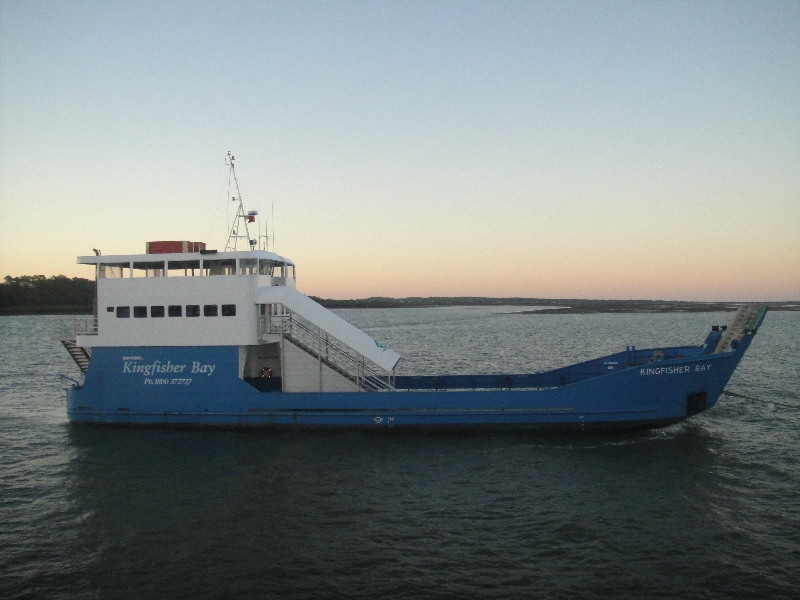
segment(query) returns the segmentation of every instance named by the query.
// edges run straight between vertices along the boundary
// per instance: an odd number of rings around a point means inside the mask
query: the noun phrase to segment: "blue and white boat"
[[[400,356],[297,290],[294,262],[258,246],[260,239],[251,239],[249,227],[257,215],[245,212],[239,195],[239,209],[225,251],[207,250],[204,244],[189,242],[150,242],[146,254],[81,256],[77,262],[95,268],[97,297],[94,316],[54,322],[54,339],[62,341],[83,374],[67,391],[67,415],[72,422],[107,424],[141,424],[209,426],[368,427],[636,429],[669,425],[713,407],[765,317],[764,306],[740,305],[728,327],[714,327],[701,345],[625,351],[546,372],[526,374],[404,376],[395,374]],[[235,245],[242,238],[250,248],[238,250]],[[232,156],[228,161],[235,182]]]

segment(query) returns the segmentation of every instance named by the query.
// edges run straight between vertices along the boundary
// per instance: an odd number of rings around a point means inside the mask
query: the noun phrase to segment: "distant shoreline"
[[[312,297],[317,302],[330,309],[361,308],[418,308],[510,306],[534,307],[541,306],[541,309],[519,311],[515,314],[579,314],[614,313],[733,312],[739,305],[747,302],[703,302],[647,300],[597,300],[573,299],[499,298],[463,297],[402,298],[374,298],[347,300],[337,300]],[[770,311],[800,311],[800,300],[786,302],[762,302]]]
[[[343,300],[326,299],[311,297],[317,302],[330,309],[379,308],[434,308],[457,307],[507,307],[511,306],[530,307],[542,306],[534,310],[515,311],[515,314],[551,315],[556,314],[631,314],[733,312],[741,302],[702,302],[680,301],[556,299],[492,298],[471,297],[399,298],[374,298]],[[0,316],[47,315],[92,315],[92,307],[80,306],[51,306],[6,307],[0,308]],[[771,311],[800,312],[800,300],[787,302],[762,302]]]

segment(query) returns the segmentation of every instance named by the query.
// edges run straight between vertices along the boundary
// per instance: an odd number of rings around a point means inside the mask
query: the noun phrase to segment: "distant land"
[[[48,278],[42,275],[14,277],[6,276],[0,286],[0,315],[39,314],[91,314],[93,305],[95,282],[80,278],[68,278],[62,275]]]
[[[649,300],[602,300],[568,299],[460,297],[420,297],[398,298],[377,297],[347,300],[327,299],[311,296],[316,301],[327,308],[335,309],[354,308],[412,308],[466,306],[499,306],[544,307],[517,313],[543,315],[552,314],[637,313],[693,312],[710,312],[733,311],[740,302],[704,302]],[[92,314],[94,295],[94,282],[87,279],[58,276],[47,278],[42,275],[13,277],[6,276],[0,286],[0,315],[45,314]],[[771,311],[800,311],[800,301],[763,302]]]
[[[327,308],[404,308],[464,306],[502,306],[545,307],[527,311],[514,311],[518,314],[535,314],[539,315],[556,314],[629,313],[704,312],[734,311],[737,306],[746,302],[703,302],[652,300],[606,300],[520,298],[516,297],[502,298],[470,297],[432,297],[390,298],[380,297],[350,300],[325,299],[312,296],[314,300]],[[786,302],[759,302],[773,311],[800,311],[800,301],[788,301]]]

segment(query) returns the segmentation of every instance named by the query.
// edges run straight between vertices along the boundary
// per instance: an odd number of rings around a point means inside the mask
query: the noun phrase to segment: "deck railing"
[[[74,339],[78,336],[93,336],[98,335],[98,326],[96,317],[74,317],[71,322],[60,318],[53,318],[51,338],[55,340]]]
[[[364,357],[342,344],[337,340],[321,330],[301,321],[296,315],[292,314],[283,323],[283,335],[327,366],[354,382],[359,390],[372,391],[387,391],[394,388],[392,376],[373,364]]]
[[[267,335],[280,335],[334,371],[356,384],[357,389],[365,391],[388,391],[394,389],[394,377],[349,347],[291,311],[282,312],[283,306],[276,311],[280,314],[266,314],[260,316],[259,331],[262,338]]]

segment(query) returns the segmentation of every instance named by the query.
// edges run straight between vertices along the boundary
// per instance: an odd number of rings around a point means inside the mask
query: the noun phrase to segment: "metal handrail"
[[[98,322],[96,317],[87,317],[79,318],[75,317],[73,323],[73,330],[75,335],[83,335],[85,336],[98,335]]]
[[[282,323],[283,335],[302,346],[309,353],[317,356],[327,365],[354,381],[360,389],[364,389],[372,391],[385,391],[393,389],[391,376],[368,363],[364,357],[340,344],[336,339],[327,335],[323,336],[315,330],[300,322],[294,314],[290,314]]]
[[[58,318],[54,318],[52,322],[52,329],[51,338],[55,340],[60,339],[73,337],[73,333],[70,329],[66,322]]]
[[[64,339],[73,339],[79,336],[94,336],[98,335],[98,325],[96,317],[74,317],[71,324],[66,321],[59,318],[54,318],[52,322],[52,328],[51,339],[55,340]]]

